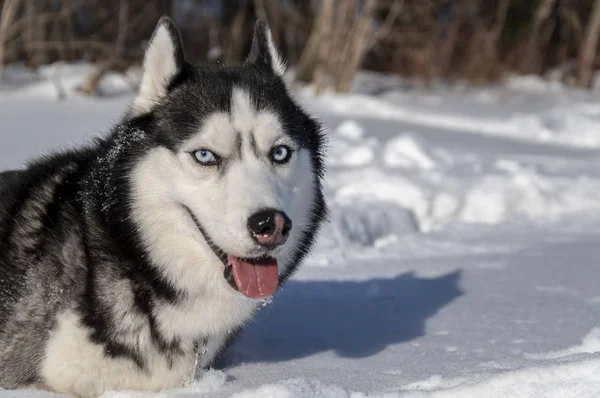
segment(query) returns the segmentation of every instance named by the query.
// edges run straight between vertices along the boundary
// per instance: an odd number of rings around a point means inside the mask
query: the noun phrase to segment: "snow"
[[[436,163],[424,150],[427,144],[425,143],[420,143],[418,139],[408,134],[402,134],[392,139],[386,144],[384,152],[384,161],[387,166],[392,167],[416,168],[420,169],[429,170],[435,168]]]
[[[108,392],[105,397],[374,397],[588,397],[600,396],[600,226],[600,93],[581,91],[535,77],[510,77],[504,84],[488,87],[448,86],[438,82],[429,87],[385,76],[361,73],[351,94],[313,97],[308,89],[300,89],[296,96],[325,124],[329,138],[326,195],[331,207],[331,220],[325,227],[312,256],[270,304],[265,305],[230,351],[224,368],[203,372],[190,387],[158,393]],[[74,92],[90,66],[79,64],[50,66],[34,78],[17,67],[8,68],[0,88],[0,169],[20,167],[28,159],[48,151],[84,143],[117,121],[131,99],[131,79],[113,75],[101,86],[102,98],[88,99]],[[51,393],[27,390],[0,392],[1,397],[47,397]],[[56,100],[59,85],[66,93],[64,100]]]

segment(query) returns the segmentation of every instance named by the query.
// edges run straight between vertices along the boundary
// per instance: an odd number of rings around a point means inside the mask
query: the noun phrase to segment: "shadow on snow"
[[[461,270],[435,278],[420,278],[409,272],[390,279],[374,279],[363,281],[290,281],[276,297],[273,304],[259,312],[255,321],[248,325],[236,343],[230,348],[223,365],[232,366],[244,362],[276,362],[296,359],[327,351],[334,351],[339,357],[360,358],[376,354],[390,345],[409,341],[425,334],[425,324],[428,318],[462,294],[459,285]]]

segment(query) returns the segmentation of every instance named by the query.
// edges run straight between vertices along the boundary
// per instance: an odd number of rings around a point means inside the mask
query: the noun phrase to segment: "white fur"
[[[137,115],[142,114],[150,111],[160,98],[164,96],[169,83],[176,74],[178,70],[175,54],[176,46],[174,40],[165,24],[161,24],[157,28],[149,44],[145,54],[143,66],[143,73],[138,94],[134,101],[132,108],[132,114]]]
[[[191,350],[187,355],[176,358],[171,368],[164,356],[148,347],[146,358],[148,362],[148,371],[142,371],[129,359],[107,357],[104,352],[104,346],[92,343],[89,339],[89,330],[81,324],[79,316],[70,311],[62,314],[57,318],[57,325],[47,345],[46,356],[41,368],[41,375],[46,381],[47,387],[56,392],[83,397],[97,397],[107,390],[122,389],[149,391],[157,391],[162,389],[179,387],[189,380],[195,363],[195,356]]]
[[[272,63],[272,68],[275,73],[281,77],[285,77],[284,76],[286,70],[285,63],[282,58],[275,46],[273,41],[271,32],[268,27],[266,33],[268,48]]]

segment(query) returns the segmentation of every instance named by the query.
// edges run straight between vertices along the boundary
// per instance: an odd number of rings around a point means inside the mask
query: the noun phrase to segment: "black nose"
[[[258,212],[251,216],[248,220],[248,227],[252,236],[260,245],[267,246],[277,246],[282,245],[286,241],[292,226],[292,222],[286,214],[280,211],[273,209],[266,209]]]

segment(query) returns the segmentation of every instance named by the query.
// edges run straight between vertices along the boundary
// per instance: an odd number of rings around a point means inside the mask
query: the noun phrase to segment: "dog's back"
[[[20,263],[13,261],[9,250],[12,225],[16,222],[16,214],[19,198],[26,194],[29,175],[28,171],[8,171],[0,173],[0,344],[0,361],[5,360],[7,356],[13,354],[14,343],[15,339],[30,343],[25,337],[16,335],[14,326],[15,322],[14,317],[16,304],[24,293],[22,287],[27,275]],[[31,380],[33,375],[29,369],[21,369],[16,372],[7,364],[0,363],[0,376],[3,380],[5,387],[16,387],[20,381]],[[24,362],[16,358],[16,365]],[[22,373],[17,375],[18,371]]]
[[[61,257],[63,250],[61,241],[77,237],[77,220],[70,215],[74,195],[62,195],[63,187],[69,187],[67,179],[77,163],[77,156],[66,153],[64,155],[48,157],[31,165],[25,170],[0,172],[0,388],[13,388],[34,385],[39,382],[39,365],[44,357],[46,343],[55,322],[55,313],[64,307],[63,302],[72,302],[81,289],[84,276],[73,273],[72,260]],[[56,200],[60,195],[60,206]]]
[[[10,211],[14,204],[18,196],[18,194],[24,185],[27,178],[27,175],[25,171],[7,171],[3,172],[0,172],[0,232],[6,219],[10,216]]]
[[[15,289],[16,280],[23,278],[23,273],[18,271],[14,262],[10,261],[7,254],[9,244],[11,224],[15,221],[14,214],[19,197],[26,189],[28,175],[26,171],[8,171],[4,172],[0,172],[0,290],[0,334],[6,324],[11,304],[11,300],[7,300],[8,292]],[[2,336],[0,336],[0,341],[2,341]]]

